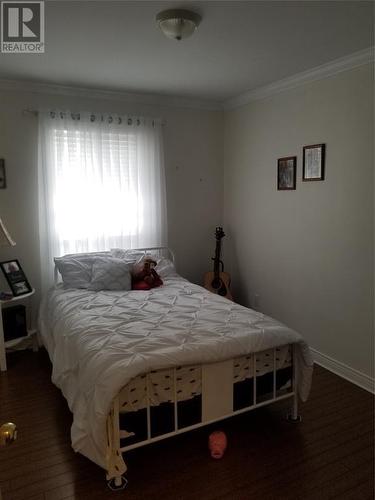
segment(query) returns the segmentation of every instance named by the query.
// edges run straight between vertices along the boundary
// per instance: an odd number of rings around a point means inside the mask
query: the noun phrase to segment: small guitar
[[[210,291],[217,294],[227,298],[230,300],[233,300],[229,287],[230,287],[230,275],[224,271],[224,266],[222,260],[220,259],[221,247],[221,240],[225,235],[221,227],[217,227],[215,233],[216,240],[215,257],[211,259],[214,261],[214,268],[213,272],[209,272],[205,273],[204,278],[204,287]]]

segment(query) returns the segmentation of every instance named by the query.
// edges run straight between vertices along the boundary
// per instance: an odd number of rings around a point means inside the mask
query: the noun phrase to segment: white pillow
[[[134,250],[115,248],[111,250],[111,255],[116,258],[123,259],[128,265],[133,265],[141,260],[146,256],[152,257],[157,263],[155,269],[161,278],[164,278],[170,275],[177,275],[176,270],[173,262],[169,259],[162,257],[161,258],[135,249]]]
[[[117,248],[115,248],[110,250],[112,257],[125,260],[128,264],[133,264],[137,262],[143,258],[145,254],[145,252],[137,250],[128,250]]]
[[[87,289],[91,290],[131,290],[131,277],[129,265],[123,260],[111,257],[106,258],[96,258],[92,266],[92,273],[91,282]]]
[[[158,273],[161,278],[164,278],[171,275],[177,275],[175,267],[173,263],[170,259],[164,258],[160,258],[158,259],[157,260],[157,264],[155,268],[156,272]]]

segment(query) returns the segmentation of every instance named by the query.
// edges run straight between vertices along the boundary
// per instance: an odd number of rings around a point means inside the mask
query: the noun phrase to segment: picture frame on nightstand
[[[32,292],[32,288],[18,260],[14,259],[15,260],[4,261],[6,262],[0,262],[0,266],[3,273],[12,292],[15,297],[21,296]]]

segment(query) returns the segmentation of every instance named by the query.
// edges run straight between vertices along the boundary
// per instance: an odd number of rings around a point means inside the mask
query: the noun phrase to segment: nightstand
[[[7,371],[6,356],[6,348],[14,347],[23,342],[27,339],[31,339],[34,352],[38,350],[38,346],[37,342],[36,333],[37,331],[31,327],[31,298],[35,293],[35,289],[32,289],[32,291],[28,293],[19,296],[15,296],[8,300],[0,300],[0,305],[1,313],[3,308],[9,306],[13,305],[17,302],[24,302],[27,309],[26,315],[27,319],[27,337],[22,337],[12,340],[5,342],[4,340],[3,319],[0,313],[0,371]]]

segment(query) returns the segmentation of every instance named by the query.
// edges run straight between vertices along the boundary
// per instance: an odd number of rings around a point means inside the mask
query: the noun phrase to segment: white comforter
[[[145,292],[141,291],[120,292],[108,291],[97,292],[74,289],[65,289],[60,285],[49,292],[42,302],[40,314],[40,332],[53,364],[52,380],[62,391],[74,416],[71,435],[73,448],[108,470],[108,458],[106,454],[106,420],[112,400],[123,386],[136,376],[147,371],[179,365],[209,363],[290,343],[298,343],[297,367],[300,399],[306,400],[310,389],[313,362],[308,348],[299,334],[275,320],[216,295],[175,275],[164,279],[165,286]]]

